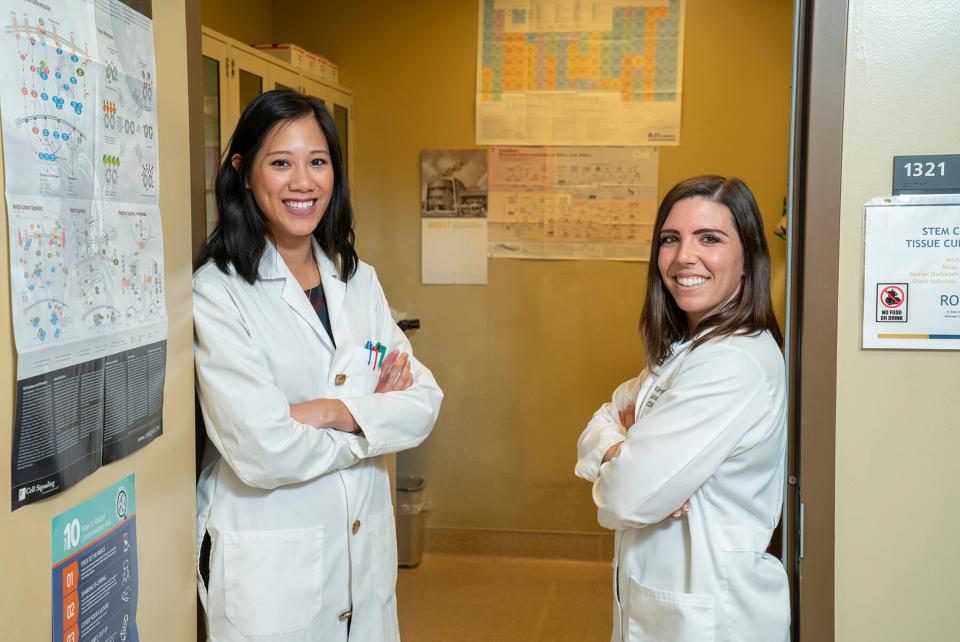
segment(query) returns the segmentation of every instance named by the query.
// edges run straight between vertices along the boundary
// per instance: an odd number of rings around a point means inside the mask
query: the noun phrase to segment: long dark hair
[[[675,185],[665,196],[659,207],[653,231],[645,301],[640,321],[640,330],[645,347],[647,367],[652,370],[670,356],[672,344],[691,337],[686,317],[666,288],[657,261],[660,248],[660,231],[673,206],[686,198],[701,197],[725,206],[730,210],[743,250],[744,277],[738,294],[719,311],[702,319],[692,334],[697,337],[692,345],[691,350],[711,340],[735,334],[756,334],[769,331],[778,344],[782,344],[782,336],[773,311],[770,293],[770,259],[761,216],[753,194],[742,180],[713,175],[691,177]]]
[[[320,100],[291,90],[272,90],[258,96],[247,106],[240,117],[217,175],[215,188],[219,222],[201,249],[194,268],[199,267],[212,260],[222,272],[227,273],[231,264],[239,275],[252,285],[258,277],[258,269],[269,235],[267,223],[251,192],[247,187],[254,160],[267,135],[278,124],[310,116],[315,118],[327,142],[334,174],[334,182],[329,204],[313,234],[325,254],[335,262],[339,262],[339,277],[347,282],[356,271],[358,259],[354,246],[353,214],[340,144],[333,118]],[[236,154],[240,159],[237,168],[231,161]]]

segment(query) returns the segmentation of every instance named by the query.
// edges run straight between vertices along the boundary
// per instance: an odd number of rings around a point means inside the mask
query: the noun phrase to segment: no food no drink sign
[[[905,283],[877,283],[876,322],[898,322],[903,323],[907,322],[908,294],[909,285]]]

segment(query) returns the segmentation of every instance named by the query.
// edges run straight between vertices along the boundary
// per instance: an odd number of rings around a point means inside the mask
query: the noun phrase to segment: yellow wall
[[[183,642],[196,640],[194,548],[194,439],[189,177],[188,152],[185,16],[183,3],[153,2],[159,109],[161,188],[167,313],[170,319],[164,406],[164,435],[135,454],[103,468],[54,498],[10,512],[7,503],[0,507],[0,567],[5,584],[0,601],[0,629],[4,640],[29,642],[51,639],[51,518],[135,471],[136,475],[139,591],[138,623],[141,639]],[[9,490],[16,371],[10,306],[9,255],[4,250],[0,262],[0,333],[7,348],[0,354],[0,368],[7,383],[0,388],[0,410],[3,420],[0,442],[0,485]],[[0,247],[8,248],[5,204],[0,204],[5,216],[0,228]]]
[[[399,3],[389,0],[306,4],[296,0],[277,0],[273,3],[274,39],[324,53],[341,66],[341,81],[354,92],[356,159],[354,190],[358,213],[358,244],[361,257],[376,266],[393,307],[422,319],[423,327],[412,339],[419,356],[433,369],[447,396],[435,432],[421,448],[399,456],[399,471],[425,474],[433,507],[426,520],[431,527],[598,531],[588,484],[573,477],[576,437],[596,407],[609,398],[614,386],[639,372],[643,357],[636,329],[644,290],[646,264],[490,260],[488,286],[422,286],[419,267],[419,152],[426,148],[474,148],[474,102],[478,3],[474,0]],[[769,229],[778,223],[787,182],[792,5],[790,0],[690,0],[687,4],[682,146],[662,149],[660,195],[678,180],[695,173],[714,172],[740,175],[755,189]],[[783,263],[783,242],[770,235],[776,262]]]
[[[960,122],[955,114],[960,95],[960,41],[956,36],[960,5],[953,0],[937,0],[918,4],[851,0],[848,30],[843,142],[837,362],[836,540],[836,640],[843,642],[957,639],[956,613],[960,598],[956,584],[960,571],[960,516],[953,493],[960,484],[960,468],[956,461],[960,448],[960,401],[957,375],[960,358],[956,352],[864,351],[860,349],[862,266],[862,204],[873,196],[890,194],[892,157],[897,154],[956,153],[960,150]]]
[[[201,19],[203,25],[248,44],[263,44],[277,42],[273,37],[272,24],[273,9],[271,0],[201,0]],[[297,3],[298,7],[314,3],[304,1]]]

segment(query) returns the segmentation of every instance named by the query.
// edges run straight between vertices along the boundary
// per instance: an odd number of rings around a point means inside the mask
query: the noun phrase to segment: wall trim
[[[566,533],[562,532],[468,529],[426,527],[424,535],[424,551],[433,554],[470,555],[567,560],[610,563],[613,558],[613,533]]]

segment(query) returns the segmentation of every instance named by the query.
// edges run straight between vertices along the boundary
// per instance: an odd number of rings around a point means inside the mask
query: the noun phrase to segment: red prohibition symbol
[[[899,308],[903,303],[905,299],[905,293],[899,286],[887,286],[880,292],[880,300],[882,305],[887,308]]]

